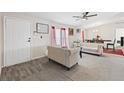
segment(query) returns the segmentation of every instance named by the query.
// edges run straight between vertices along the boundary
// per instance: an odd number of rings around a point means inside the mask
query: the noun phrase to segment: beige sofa
[[[83,47],[82,48],[82,52],[92,54],[98,55],[102,55],[103,53],[103,47],[104,45],[103,44],[95,43],[84,43]]]
[[[71,68],[73,66],[78,63],[79,59],[79,49],[75,48],[69,48],[71,49],[64,48],[54,47],[48,46],[48,58],[57,62],[67,67],[67,68]]]

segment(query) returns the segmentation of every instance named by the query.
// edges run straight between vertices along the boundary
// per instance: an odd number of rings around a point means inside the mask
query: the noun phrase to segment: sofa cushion
[[[97,52],[97,48],[94,48],[90,47],[92,48],[87,47],[83,47],[82,50],[84,51],[88,51]]]
[[[83,45],[82,50],[84,52],[90,53],[97,54],[101,55],[103,50],[102,48],[103,44],[95,43],[84,43],[84,47]]]

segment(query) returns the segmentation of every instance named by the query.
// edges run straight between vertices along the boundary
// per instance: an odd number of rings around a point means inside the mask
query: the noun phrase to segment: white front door
[[[31,30],[30,27],[30,22],[29,22],[25,20],[15,18],[7,17],[5,19],[5,24],[4,29],[5,27],[4,34],[4,66],[8,66],[20,63],[25,62],[30,60],[30,37],[31,39],[30,30]]]

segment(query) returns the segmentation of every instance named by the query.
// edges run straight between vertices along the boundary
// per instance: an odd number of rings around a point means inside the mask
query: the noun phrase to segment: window
[[[55,34],[56,38],[56,44],[57,46],[61,46],[61,29],[56,29],[56,36]]]
[[[64,47],[68,47],[68,30],[67,32],[65,28],[58,28],[52,27],[52,28],[51,32],[52,30],[51,35],[51,42],[52,46],[57,46]]]
[[[68,34],[65,28],[61,28],[61,38],[62,36],[61,41],[61,46],[64,47],[68,47],[67,43],[68,39],[67,40],[68,36],[67,38]]]

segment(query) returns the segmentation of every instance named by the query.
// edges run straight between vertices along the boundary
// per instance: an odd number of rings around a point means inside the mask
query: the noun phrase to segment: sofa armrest
[[[102,45],[98,45],[98,51],[101,55],[103,52],[103,46]]]
[[[72,49],[67,50],[69,51],[69,56],[75,54],[79,53],[78,52],[78,49],[76,48]]]

